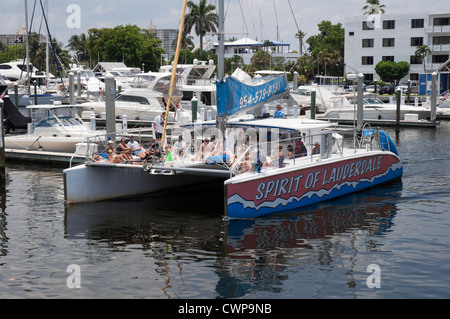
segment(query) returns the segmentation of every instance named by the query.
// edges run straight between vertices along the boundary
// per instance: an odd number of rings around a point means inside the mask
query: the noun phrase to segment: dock
[[[84,163],[86,159],[86,156],[80,155],[74,155],[73,153],[53,152],[34,150],[10,149],[6,148],[5,151],[5,157],[7,162],[22,163],[27,163],[46,164],[58,166],[69,166],[70,162],[73,164],[71,165]]]

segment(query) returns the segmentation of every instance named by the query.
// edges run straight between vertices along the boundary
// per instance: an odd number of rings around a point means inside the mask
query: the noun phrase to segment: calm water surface
[[[267,298],[280,299],[305,298],[450,298],[450,268],[450,122],[442,122],[437,129],[386,129],[396,141],[404,166],[404,175],[401,181],[287,214],[254,220],[224,221],[221,194],[211,193],[207,187],[186,190],[184,194],[167,193],[123,200],[65,207],[62,169],[8,164],[0,191],[0,298],[143,298],[164,299]],[[71,273],[67,271],[68,265],[78,265],[80,270],[80,288],[68,288],[67,280]],[[376,264],[380,270],[380,288],[369,288],[366,281],[372,273],[367,266]]]

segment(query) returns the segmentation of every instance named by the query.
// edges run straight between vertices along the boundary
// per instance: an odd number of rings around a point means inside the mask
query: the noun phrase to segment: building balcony
[[[446,25],[442,26],[437,26],[429,27],[425,28],[425,33],[430,33],[439,34],[450,33],[450,27],[449,25]]]
[[[450,50],[450,45],[448,44],[445,44],[441,45],[432,45],[431,48],[432,52],[449,52]]]

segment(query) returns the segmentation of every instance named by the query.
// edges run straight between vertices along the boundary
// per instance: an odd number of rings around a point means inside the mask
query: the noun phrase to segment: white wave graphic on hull
[[[346,181],[340,184],[336,184],[331,188],[329,190],[321,189],[317,191],[310,191],[306,193],[300,197],[294,196],[289,197],[288,199],[278,198],[274,201],[267,201],[263,202],[255,207],[253,201],[243,199],[239,194],[235,194],[227,199],[228,205],[239,203],[245,208],[253,208],[257,210],[267,207],[268,208],[275,208],[280,205],[285,206],[295,200],[298,202],[307,197],[310,198],[316,194],[320,199],[324,196],[330,195],[332,191],[336,189],[340,190],[341,187],[346,186],[350,186],[356,189],[356,187],[359,183],[368,182],[372,184],[375,179],[381,178],[386,175],[391,171],[393,172],[397,170],[402,168],[402,164],[399,162],[392,165],[382,174],[376,175],[369,179],[363,178],[356,182],[350,182]]]

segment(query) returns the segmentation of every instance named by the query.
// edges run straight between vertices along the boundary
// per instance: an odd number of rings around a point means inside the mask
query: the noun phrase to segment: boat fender
[[[205,160],[205,164],[210,164],[208,165],[217,164],[226,163],[230,161],[230,155],[226,153],[224,153],[219,155],[207,157]]]

